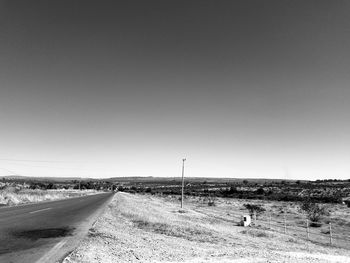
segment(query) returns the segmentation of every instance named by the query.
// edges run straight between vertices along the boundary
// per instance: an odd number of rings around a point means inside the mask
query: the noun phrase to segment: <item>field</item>
[[[312,225],[310,221],[307,221],[307,215],[300,210],[300,204],[293,202],[258,200],[246,200],[242,199],[194,197],[189,197],[185,200],[188,206],[195,211],[209,215],[213,218],[217,218],[238,224],[241,220],[242,215],[249,214],[248,210],[243,205],[248,204],[258,205],[266,210],[257,217],[254,227],[261,230],[267,230],[281,233],[285,233],[295,238],[306,242],[307,239],[313,243],[349,248],[350,246],[350,210],[346,205],[338,204],[327,204],[323,205],[326,209],[328,213],[321,217],[320,221]],[[164,196],[163,198],[175,203],[178,198],[174,196]],[[331,223],[332,239],[332,244],[330,244],[330,234],[329,223]],[[307,222],[310,226],[307,230]],[[253,215],[252,220],[254,224]]]
[[[248,212],[242,207],[247,200],[217,198],[214,205],[208,207],[208,200],[200,197],[190,197],[185,200],[185,208],[180,210],[178,196],[141,195],[137,194],[117,193],[114,199],[105,212],[90,230],[89,235],[78,248],[67,257],[64,262],[188,262],[330,262],[350,262],[350,251],[337,247],[325,245],[303,239],[290,233],[286,234],[261,226],[245,227],[239,226],[240,216]],[[262,204],[277,217],[280,207],[285,207],[285,203],[267,202]],[[291,205],[288,213],[290,217],[298,216]],[[347,213],[341,208],[334,208],[337,213]],[[299,219],[295,218],[296,224]]]

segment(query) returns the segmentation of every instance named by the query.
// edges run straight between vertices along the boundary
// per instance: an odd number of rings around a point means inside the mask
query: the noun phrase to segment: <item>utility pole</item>
[[[181,209],[183,208],[184,194],[184,175],[185,163],[186,159],[184,159],[186,158],[182,159],[183,164],[182,165],[182,183],[181,198]]]

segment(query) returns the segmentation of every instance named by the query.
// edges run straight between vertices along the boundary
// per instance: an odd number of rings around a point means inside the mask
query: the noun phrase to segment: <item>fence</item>
[[[298,216],[294,215],[294,218],[288,218],[285,212],[281,215],[268,213],[257,216],[253,216],[251,225],[256,228],[269,231],[273,231],[292,236],[297,239],[301,239],[307,242],[311,242],[316,244],[350,249],[350,233],[343,228],[338,224],[334,223],[338,218],[329,218],[326,224],[311,222],[307,219],[302,219]],[[228,214],[226,209],[223,209],[221,213],[208,207],[198,207],[194,208],[196,212],[202,213],[213,218],[239,225],[242,219],[243,212],[235,209]]]
[[[311,222],[307,219],[303,222],[297,222],[294,220],[288,220],[285,214],[281,220],[274,218],[270,215],[266,216],[259,216],[253,215],[252,224],[254,227],[277,232],[289,235],[299,239],[303,239],[307,241],[319,244],[339,247],[347,249],[350,249],[350,236],[344,232],[340,233],[336,232],[331,222],[323,226],[319,223]],[[316,232],[315,229],[321,229],[320,232]]]

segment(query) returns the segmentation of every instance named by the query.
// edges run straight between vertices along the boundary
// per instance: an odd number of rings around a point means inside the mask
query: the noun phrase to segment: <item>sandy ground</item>
[[[149,195],[133,195],[125,193],[117,193],[103,214],[90,230],[88,235],[82,242],[63,262],[68,263],[79,262],[100,263],[117,262],[218,262],[222,263],[233,262],[350,262],[350,251],[326,246],[322,246],[296,239],[290,236],[270,231],[241,227],[228,220],[224,220],[202,212],[197,212],[194,206],[188,205],[185,210],[179,211],[179,202]]]

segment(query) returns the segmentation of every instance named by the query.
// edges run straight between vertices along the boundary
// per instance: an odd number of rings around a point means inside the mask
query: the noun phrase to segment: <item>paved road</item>
[[[107,202],[113,196],[112,192],[88,196],[50,202],[34,204],[16,207],[12,207],[0,208],[0,263],[22,263],[41,262],[39,263],[55,262],[71,251],[78,243],[81,238],[85,235],[98,214]]]

